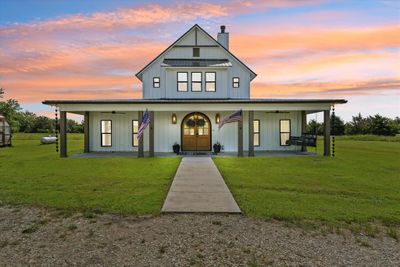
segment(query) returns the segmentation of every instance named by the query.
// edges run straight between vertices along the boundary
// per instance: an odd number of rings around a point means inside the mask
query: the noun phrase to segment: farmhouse
[[[44,104],[57,107],[60,111],[60,157],[67,157],[66,126],[67,113],[84,114],[85,132],[84,152],[136,152],[140,158],[145,155],[153,156],[157,153],[172,152],[173,144],[178,144],[183,153],[212,151],[214,144],[220,144],[221,152],[233,152],[240,156],[254,156],[255,151],[299,151],[305,149],[301,142],[293,142],[296,138],[301,141],[305,135],[306,115],[323,111],[325,124],[324,151],[325,156],[330,156],[330,110],[333,105],[347,102],[341,99],[250,99],[250,84],[257,74],[229,51],[229,34],[222,25],[216,40],[202,28],[196,24],[135,75],[142,83],[143,99],[105,100],[44,100]],[[144,112],[149,118],[149,125],[145,130],[142,138],[137,138]],[[240,117],[239,121],[225,124],[220,130],[218,125],[233,113]]]

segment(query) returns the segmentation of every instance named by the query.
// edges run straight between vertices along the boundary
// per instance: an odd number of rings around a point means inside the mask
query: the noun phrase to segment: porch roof
[[[200,104],[211,104],[209,103],[221,104],[286,104],[344,104],[348,101],[344,99],[195,99],[187,98],[185,99],[107,99],[85,100],[45,100],[41,103],[48,105],[69,104],[193,104],[191,103]]]

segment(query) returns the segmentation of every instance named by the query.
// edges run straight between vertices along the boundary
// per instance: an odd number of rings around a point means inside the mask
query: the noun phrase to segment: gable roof
[[[135,75],[139,80],[143,80],[141,78],[142,73],[149,67],[158,59],[166,53],[171,49],[181,40],[190,33],[193,29],[197,28],[201,31],[213,41],[216,45],[224,50],[236,60],[250,72],[251,72],[251,76],[252,76],[250,80],[252,80],[258,75],[253,71],[245,64],[232,53],[227,49],[223,46],[213,37],[197,24],[196,24],[193,26],[174,42],[168,47],[163,51],[155,58],[151,61],[144,67]]]

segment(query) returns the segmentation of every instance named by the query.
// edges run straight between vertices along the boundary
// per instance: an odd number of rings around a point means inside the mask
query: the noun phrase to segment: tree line
[[[55,119],[51,119],[45,116],[38,116],[31,112],[27,111],[23,111],[18,101],[14,99],[3,100],[4,94],[4,89],[0,88],[0,114],[2,114],[10,125],[13,132],[38,133],[55,133]],[[67,122],[67,131],[70,133],[83,133],[83,123],[77,123],[76,121],[68,119]]]
[[[369,134],[373,135],[394,136],[400,133],[400,117],[393,119],[382,116],[378,114],[373,116],[363,117],[360,113],[356,116],[353,116],[351,121],[345,123],[340,117],[332,115],[330,119],[331,123],[331,135],[364,135]],[[324,131],[324,123],[320,123],[315,120],[310,120],[307,125],[307,132],[313,134],[322,135]]]
[[[351,121],[346,123],[338,116],[331,115],[331,125],[333,125],[331,132],[332,135],[362,135],[367,134],[393,136],[400,133],[400,118],[391,119],[378,114],[373,116],[363,117],[360,113],[356,116],[353,116]],[[45,116],[40,116],[28,111],[23,111],[17,100],[13,99],[9,99],[5,101],[0,101],[0,114],[4,115],[11,126],[13,132],[40,133],[55,133],[55,119],[51,119]],[[307,125],[307,132],[313,134],[322,135],[324,131],[324,123],[320,123],[315,120],[310,120]],[[76,121],[68,119],[67,122],[67,131],[71,133],[83,133],[83,123],[77,123]],[[0,99],[2,99],[5,91],[0,87]]]

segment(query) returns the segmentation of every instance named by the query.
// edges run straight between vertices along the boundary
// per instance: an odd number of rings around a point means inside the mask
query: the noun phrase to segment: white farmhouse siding
[[[148,66],[141,74],[141,78],[143,85],[143,99],[182,98],[210,98],[225,99],[229,98],[240,99],[248,99],[250,96],[250,87],[251,73],[242,63],[223,48],[214,40],[199,29],[195,27],[169,49]],[[184,68],[162,67],[163,59],[228,59],[232,67],[205,68],[197,67]],[[187,92],[178,92],[176,78],[178,72],[189,72],[189,87]],[[203,73],[202,83],[202,92],[192,92],[190,86],[191,78],[190,73],[199,71]],[[205,92],[205,72],[215,72],[217,83],[216,92]],[[240,84],[239,88],[232,88],[232,79],[237,76],[240,80]],[[153,88],[153,77],[160,77],[160,88]],[[197,46],[200,50],[200,57],[193,57],[193,47]]]

